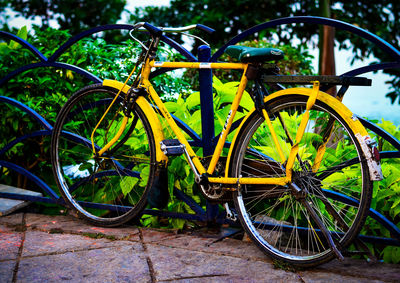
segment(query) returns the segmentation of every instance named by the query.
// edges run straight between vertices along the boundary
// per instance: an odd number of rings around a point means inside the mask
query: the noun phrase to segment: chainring
[[[197,184],[204,197],[209,201],[215,203],[222,203],[232,201],[232,191],[226,189],[219,184],[213,184],[207,183],[209,184]],[[226,158],[221,157],[217,164],[214,172],[213,176],[223,176],[225,170],[225,166]],[[206,157],[201,160],[204,167],[207,168],[212,157]]]

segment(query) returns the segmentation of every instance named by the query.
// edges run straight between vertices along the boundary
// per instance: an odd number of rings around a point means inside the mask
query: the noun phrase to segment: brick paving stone
[[[28,213],[26,216],[26,224],[28,228],[33,229],[37,229],[43,231],[55,231],[68,233],[87,234],[102,234],[108,236],[112,236],[117,239],[128,239],[134,241],[140,241],[138,228],[131,226],[122,227],[114,228],[109,228],[94,226],[87,223],[80,219],[75,218],[71,216],[52,216],[36,214],[32,214]]]
[[[55,255],[51,255],[22,259],[20,263],[17,278],[17,282],[107,282],[150,282],[150,275],[146,259],[141,253],[137,253],[140,243],[131,243],[131,246],[123,246],[93,250],[76,252],[68,252]]]
[[[3,261],[5,262],[0,261],[0,282],[5,283],[11,283],[12,281],[13,273],[16,263],[13,259],[12,261]]]
[[[172,240],[172,239],[181,237],[181,235],[179,235],[173,230],[167,230],[147,229],[141,229],[142,236],[143,238],[143,242],[148,243],[154,243],[168,241]]]
[[[221,254],[226,255],[257,260],[263,261],[272,262],[272,259],[262,252],[254,243],[250,242],[246,242],[239,240],[227,238],[222,241],[214,243],[208,247],[211,250],[216,251]]]
[[[0,216],[0,225],[15,226],[20,225],[22,224],[23,214],[24,213],[17,213],[13,214],[5,216]]]
[[[367,278],[360,278],[337,274],[329,272],[330,273],[324,272],[315,272],[311,271],[309,272],[299,272],[299,274],[304,282],[307,283],[319,283],[336,282],[357,283],[363,282],[364,283],[374,283],[383,282],[385,281]]]
[[[154,271],[153,278],[158,282],[305,282],[400,282],[400,265],[378,263],[374,264],[361,260],[346,258],[343,263],[335,260],[323,265],[294,273],[273,268],[272,261],[252,243],[227,238],[219,242],[217,233],[186,234],[177,234],[176,231],[139,228],[132,227],[112,228],[103,228],[91,226],[80,220],[67,216],[48,216],[32,214],[25,214],[25,221],[28,228],[25,233],[22,225],[23,213],[0,217],[0,283],[11,282],[18,252],[24,233],[25,239],[16,282],[57,282],[61,281],[78,282],[148,282],[152,280],[147,260],[149,260]],[[139,236],[141,235],[147,249],[143,249]]]
[[[182,234],[175,237],[163,238],[155,242],[159,244],[172,247],[183,248],[189,249],[189,250],[206,252],[224,255],[234,256],[248,259],[261,260],[272,262],[272,260],[264,254],[261,250],[257,248],[255,244],[251,242],[246,242],[234,239],[227,238],[217,242],[215,238],[210,238],[194,236],[190,236]]]
[[[154,240],[150,243],[155,243],[167,246],[174,247],[178,247],[190,249],[190,250],[201,251],[207,250],[209,245],[214,244],[212,243],[216,240],[213,238],[208,238],[195,236],[191,236],[183,234],[179,234],[174,236],[169,237],[165,237]]]
[[[0,225],[0,260],[4,260],[15,259],[17,258],[19,249],[21,245],[23,233],[19,232],[17,232],[13,229],[8,226]]]
[[[152,244],[148,244],[147,248],[155,273],[156,280],[161,281],[170,281],[195,282],[205,280],[209,282],[290,282],[301,282],[299,276],[291,272],[273,269],[273,266],[269,263],[261,261],[256,261],[234,257],[217,255],[183,249],[173,248]]]
[[[339,262],[338,260],[334,260],[325,264],[318,266],[313,268],[313,271],[324,273],[330,273],[339,274],[345,276],[350,276],[354,278],[366,279],[373,280],[379,280],[383,282],[400,282],[400,264],[374,263],[369,263],[364,260],[357,259],[345,258],[344,262]]]
[[[137,246],[134,242],[126,241],[114,241],[106,239],[95,239],[79,235],[63,234],[51,234],[40,231],[27,231],[25,237],[24,248],[22,253],[22,257],[43,255],[49,253],[58,253],[70,251],[94,249],[115,246],[120,246],[124,245],[131,246]]]

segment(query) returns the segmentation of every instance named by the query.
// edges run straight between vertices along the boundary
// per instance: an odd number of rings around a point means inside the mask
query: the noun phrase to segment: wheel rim
[[[295,161],[293,182],[307,192],[305,198],[316,211],[336,242],[345,245],[355,236],[360,228],[365,213],[366,197],[361,188],[368,186],[365,182],[366,174],[365,162],[360,162],[359,155],[360,150],[354,135],[350,134],[348,129],[340,119],[336,118],[332,132],[332,138],[329,144],[316,172],[312,172],[312,167],[318,147],[318,126],[322,137],[324,124],[335,113],[328,107],[322,104],[313,108],[310,116],[313,121],[307,125],[305,137],[300,143],[299,156]],[[237,195],[236,203],[240,218],[250,236],[261,248],[277,258],[288,260],[295,263],[315,261],[331,255],[331,250],[318,226],[290,188],[286,186],[258,187],[254,186],[242,186]],[[243,144],[239,150],[238,164],[234,166],[233,175],[238,176],[258,176],[283,177],[285,171],[276,160],[280,160],[278,154],[272,148],[273,142],[262,123],[264,119],[260,117],[252,120],[247,127],[248,133],[243,139]],[[286,158],[289,153],[291,144],[290,139],[294,140],[297,129],[294,125],[298,125],[305,108],[306,100],[300,97],[295,99],[270,103],[269,112],[280,113],[282,118],[269,114]],[[327,194],[327,189],[361,202],[357,208],[349,204],[353,202],[344,203],[333,199],[331,194]],[[345,160],[354,160],[347,166],[341,166]],[[303,100],[295,104],[291,101],[298,101]],[[255,164],[261,162],[267,165]],[[319,176],[323,177],[322,181]]]
[[[68,202],[73,206],[85,217],[90,220],[106,224],[119,223],[133,217],[142,209],[148,189],[151,185],[154,168],[152,141],[151,134],[145,126],[144,116],[139,109],[134,110],[126,128],[119,141],[125,139],[124,143],[117,143],[101,157],[94,157],[90,140],[92,131],[116,94],[112,91],[107,91],[103,89],[95,89],[86,92],[82,95],[77,95],[63,112],[58,130],[59,138],[56,147],[56,172],[63,193]],[[100,125],[94,136],[95,147],[97,151],[110,141],[118,130],[123,116],[121,111],[116,111],[120,108],[122,99],[118,99]]]

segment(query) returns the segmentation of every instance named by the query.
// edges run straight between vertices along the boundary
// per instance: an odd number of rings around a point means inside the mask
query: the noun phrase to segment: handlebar
[[[153,35],[159,35],[163,32],[172,33],[179,33],[188,31],[194,29],[198,29],[206,32],[210,34],[214,32],[215,32],[215,30],[207,26],[200,24],[195,24],[182,27],[174,27],[176,28],[168,27],[157,27],[150,24],[146,22],[142,22],[135,25],[135,27],[137,27],[139,31],[147,31],[151,33]]]

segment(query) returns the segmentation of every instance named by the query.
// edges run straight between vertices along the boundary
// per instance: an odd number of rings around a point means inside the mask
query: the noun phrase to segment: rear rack
[[[261,78],[263,82],[268,83],[296,84],[312,84],[316,81],[319,81],[321,85],[345,85],[350,86],[348,85],[363,86],[371,86],[373,80],[363,77],[338,76],[324,75],[325,76],[296,75],[262,75]]]

